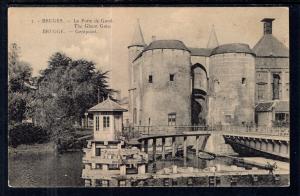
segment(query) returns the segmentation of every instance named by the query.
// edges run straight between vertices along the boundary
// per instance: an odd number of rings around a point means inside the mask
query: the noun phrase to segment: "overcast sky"
[[[278,8],[274,7],[262,8],[198,8],[193,8],[9,8],[9,43],[16,42],[21,48],[21,59],[31,64],[33,69],[33,74],[38,76],[39,70],[46,68],[49,57],[55,52],[60,51],[65,53],[74,59],[82,57],[96,62],[98,69],[111,71],[110,78],[110,83],[112,88],[122,90],[122,97],[127,96],[128,84],[128,74],[127,72],[128,60],[127,46],[131,42],[135,24],[138,17],[140,20],[141,26],[146,43],[149,44],[152,35],[156,35],[156,39],[177,39],[183,41],[187,47],[206,47],[210,31],[213,24],[218,38],[219,44],[232,43],[247,43],[252,48],[262,36],[263,32],[263,27],[260,20],[266,17],[276,19],[273,23],[273,34],[282,42],[287,46],[289,41],[288,20],[288,8]],[[112,27],[108,29],[101,29],[95,34],[83,35],[68,31],[74,30],[72,22],[74,18],[79,19],[85,18],[88,19],[101,18],[112,19]],[[45,24],[37,23],[36,20],[41,20],[44,18],[62,18],[66,21],[71,21],[66,24]],[[62,26],[64,30],[65,34],[43,34],[42,29],[60,29]]]

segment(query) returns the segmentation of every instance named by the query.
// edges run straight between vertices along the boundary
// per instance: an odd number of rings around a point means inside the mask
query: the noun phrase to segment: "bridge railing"
[[[289,136],[289,132],[290,132],[288,127],[276,127],[258,126],[239,126],[225,125],[221,125],[220,127],[219,125],[218,131],[228,132],[233,133],[243,133],[260,134],[264,135],[281,136]]]
[[[124,137],[129,138],[137,138],[141,136],[150,135],[161,135],[173,133],[180,133],[192,131],[207,131],[208,129],[208,127],[204,126],[200,126],[180,125],[174,125],[170,126],[164,125],[151,126],[147,126],[139,125],[141,126],[128,127],[124,127],[123,132]]]

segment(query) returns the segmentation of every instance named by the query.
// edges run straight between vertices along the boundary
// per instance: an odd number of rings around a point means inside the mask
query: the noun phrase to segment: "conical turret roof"
[[[144,39],[141,28],[140,24],[139,19],[137,19],[134,32],[132,40],[129,46],[129,47],[134,46],[142,46],[144,47],[146,45]]]
[[[212,28],[209,38],[209,40],[207,44],[207,48],[211,48],[212,49],[217,47],[218,46],[219,46],[218,40],[216,34],[215,29],[213,24]]]

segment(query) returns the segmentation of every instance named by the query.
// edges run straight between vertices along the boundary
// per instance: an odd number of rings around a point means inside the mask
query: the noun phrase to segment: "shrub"
[[[29,123],[19,123],[21,124],[16,124],[16,125],[9,128],[9,145],[16,147],[21,144],[27,144],[42,143],[48,141],[48,134],[46,130],[38,126],[34,126],[33,124]]]

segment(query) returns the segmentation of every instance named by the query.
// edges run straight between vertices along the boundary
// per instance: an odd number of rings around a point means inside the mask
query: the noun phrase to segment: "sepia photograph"
[[[12,188],[103,187],[290,187],[290,96],[289,7],[9,7],[8,12],[8,184]]]

